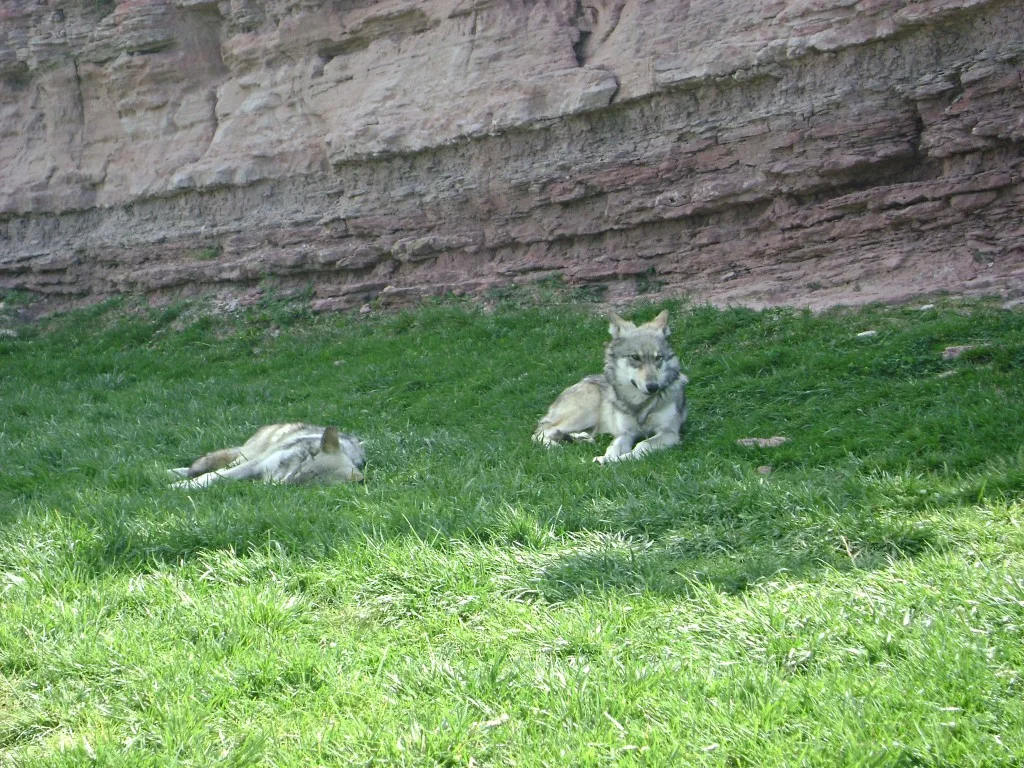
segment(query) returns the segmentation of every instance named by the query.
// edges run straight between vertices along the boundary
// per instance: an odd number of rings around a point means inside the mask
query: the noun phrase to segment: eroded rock
[[[146,294],[156,301],[208,291],[247,291],[269,278],[287,290],[314,284],[316,309],[358,308],[387,292],[388,306],[450,292],[470,294],[556,275],[573,285],[605,286],[611,299],[658,292],[720,303],[825,305],[905,299],[928,292],[1024,294],[1022,21],[1017,5],[997,0],[850,3],[846,0],[588,0],[396,0],[318,5],[289,0],[131,0],[80,4],[0,0],[0,289],[27,289],[56,306],[94,301],[122,291]]]

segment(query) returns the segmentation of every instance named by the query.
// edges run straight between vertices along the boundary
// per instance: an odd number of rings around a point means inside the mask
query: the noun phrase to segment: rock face
[[[820,305],[900,298],[931,292],[1024,294],[1024,84],[1024,3],[1018,0],[156,0],[0,0],[0,289],[29,291],[51,306],[85,303],[127,291],[164,300],[206,291],[245,295],[268,285],[286,291],[313,289],[314,307],[326,309],[405,301],[450,291],[471,293],[548,276],[605,288],[610,299],[655,292],[721,303]]]

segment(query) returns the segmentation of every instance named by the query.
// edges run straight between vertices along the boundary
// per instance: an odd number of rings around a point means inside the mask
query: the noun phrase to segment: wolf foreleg
[[[649,438],[638,443],[630,449],[633,437],[627,435],[616,438],[603,456],[595,457],[594,461],[601,464],[627,460],[633,460],[638,459],[651,452],[669,447],[680,442],[679,434],[672,432],[661,432]]]
[[[190,489],[207,488],[214,483],[224,480],[246,480],[260,477],[262,473],[261,463],[255,462],[246,462],[233,467],[209,472],[171,484],[170,488]]]
[[[618,461],[629,457],[635,436],[631,434],[623,434],[615,438],[609,446],[604,455],[593,458],[595,462],[602,464]]]
[[[627,453],[622,456],[621,459],[637,459],[653,451],[663,449],[679,443],[680,439],[677,432],[665,431],[667,432],[660,432],[649,438],[638,443]]]

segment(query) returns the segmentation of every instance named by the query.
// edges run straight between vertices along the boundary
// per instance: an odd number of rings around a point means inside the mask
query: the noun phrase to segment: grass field
[[[667,307],[690,386],[691,417],[681,445],[636,462],[602,467],[590,462],[605,443],[545,450],[529,442],[535,422],[562,387],[600,368],[608,324],[594,305],[538,305],[512,295],[487,308],[448,301],[393,314],[311,316],[291,304],[274,302],[219,316],[186,304],[156,311],[113,305],[62,316],[0,336],[0,766],[127,766],[1021,766],[1024,755],[1024,315],[991,302],[939,299],[933,308],[883,307],[825,312],[726,310],[662,303],[623,310],[640,321]],[[296,419],[336,424],[368,441],[367,484],[325,488],[223,484],[204,491],[170,491],[162,470],[242,439],[263,423]],[[738,437],[790,437],[778,448],[742,448]],[[960,358],[942,358],[950,345],[973,345]]]

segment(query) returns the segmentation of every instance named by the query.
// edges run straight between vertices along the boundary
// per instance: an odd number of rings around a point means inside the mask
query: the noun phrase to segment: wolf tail
[[[205,455],[196,460],[188,469],[188,478],[196,477],[204,474],[222,469],[229,466],[241,456],[241,451],[239,447],[235,447],[216,451]]]

